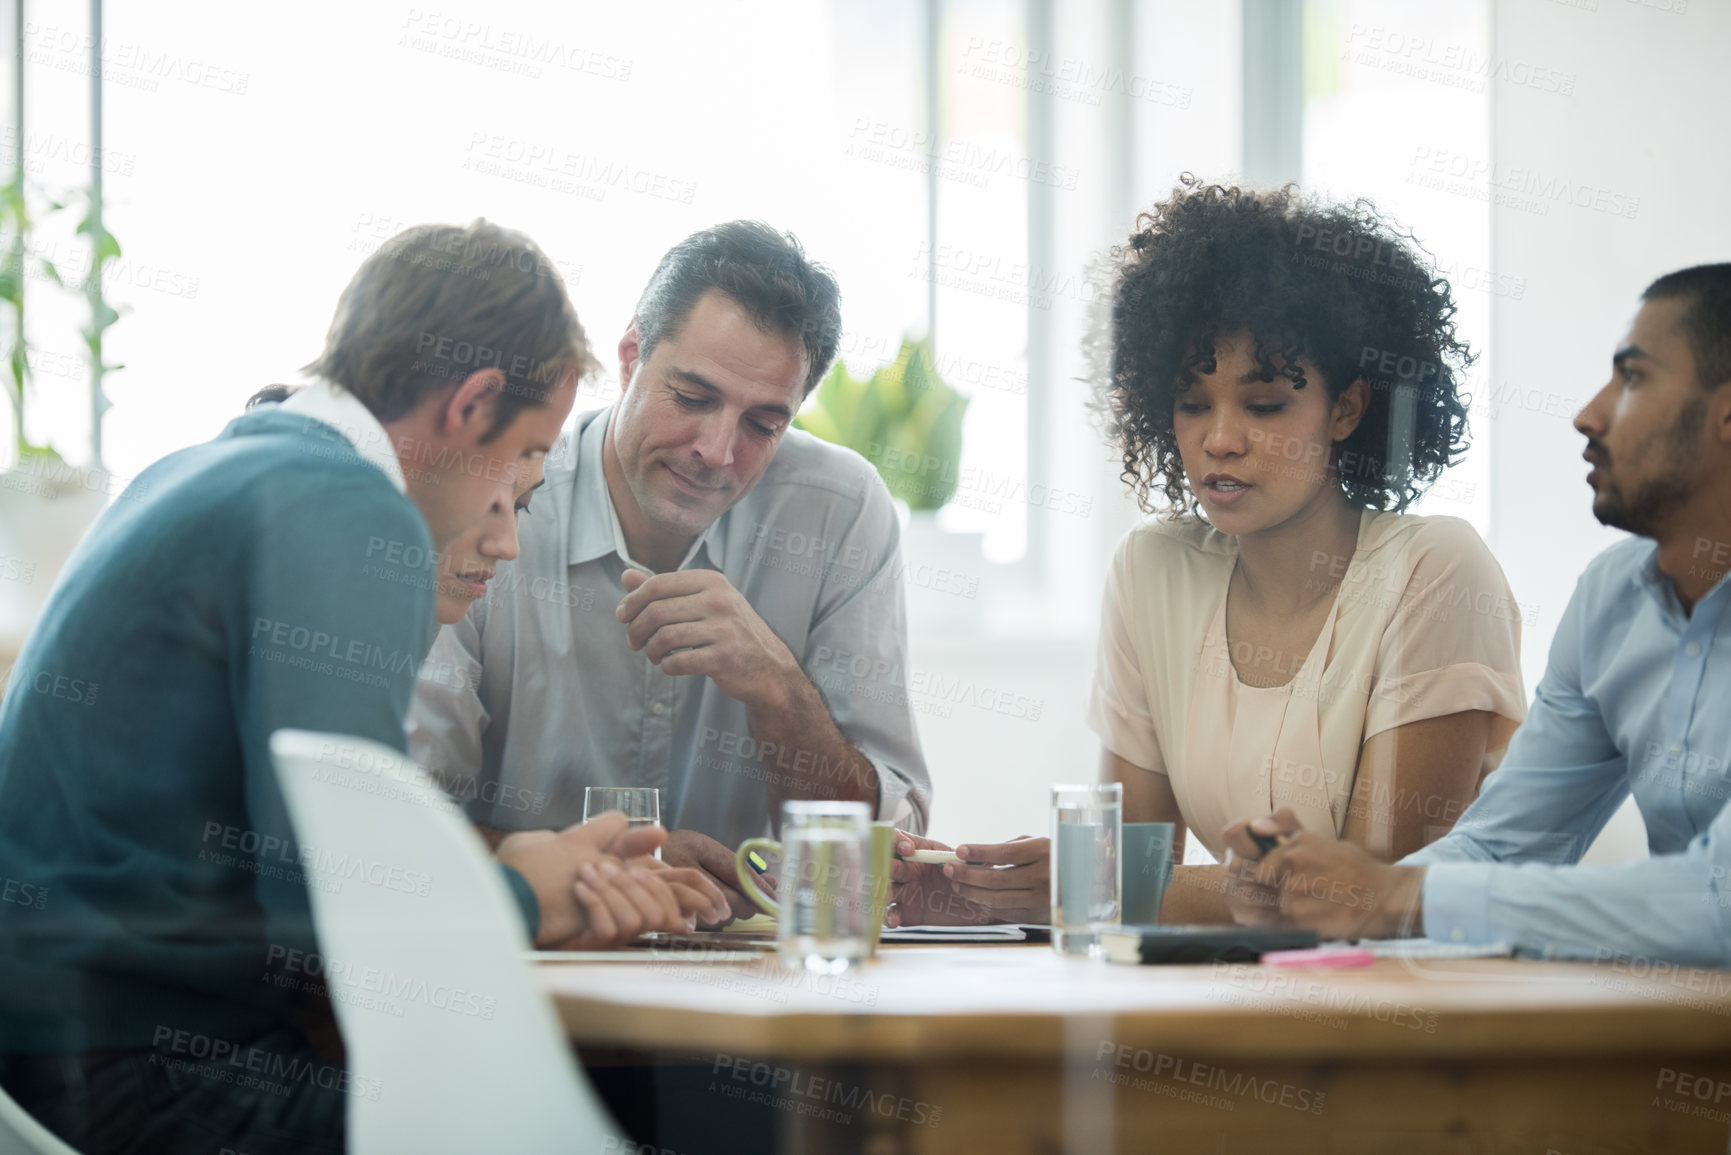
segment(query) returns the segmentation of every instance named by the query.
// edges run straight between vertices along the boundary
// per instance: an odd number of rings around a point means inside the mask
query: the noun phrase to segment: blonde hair
[[[304,368],[352,392],[381,422],[401,418],[428,396],[480,370],[496,368],[507,381],[497,399],[491,437],[504,430],[524,407],[544,405],[568,373],[583,377],[599,367],[560,276],[539,248],[525,235],[478,219],[470,226],[419,225],[393,236],[364,261],[340,297],[321,356]]]

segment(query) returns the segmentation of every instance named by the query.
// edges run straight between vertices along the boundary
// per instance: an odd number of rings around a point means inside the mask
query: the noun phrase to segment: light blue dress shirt
[[[727,846],[771,831],[770,784],[814,779],[820,793],[850,769],[808,752],[761,744],[750,731],[744,704],[724,695],[708,677],[667,675],[641,652],[632,652],[613,609],[625,595],[623,543],[601,462],[610,409],[582,415],[569,445],[548,459],[545,484],[519,522],[520,556],[500,565],[487,593],[460,623],[442,629],[425,664],[407,727],[411,753],[484,825],[510,830],[557,828],[582,820],[585,786],[657,787],[665,827],[701,831]],[[924,831],[931,788],[910,705],[904,575],[896,511],[883,481],[863,457],[790,428],[759,483],[698,537],[680,568],[710,568],[723,574],[801,662],[845,738],[876,767],[880,790],[878,817],[918,833]]]
[[[1701,966],[1731,966],[1730,808],[1731,702],[1730,579],[1721,580],[1685,615],[1669,579],[1656,568],[1657,544],[1636,538],[1608,549],[1587,567],[1561,619],[1529,716],[1514,736],[1502,764],[1450,835],[1402,861],[1428,867],[1423,893],[1425,935],[1434,940],[1472,943],[1506,941],[1520,952],[1562,958],[1663,960]],[[1651,859],[1619,866],[1574,866],[1622,801],[1632,793],[1647,826]]]

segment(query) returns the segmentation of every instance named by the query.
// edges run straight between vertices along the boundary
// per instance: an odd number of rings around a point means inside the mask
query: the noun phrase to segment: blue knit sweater
[[[417,508],[331,426],[271,407],[245,414],[210,442],[171,455],[142,473],[101,517],[69,562],[10,676],[0,707],[0,1052],[61,1052],[149,1046],[166,1028],[237,1042],[293,1019],[306,983],[280,977],[281,963],[317,949],[297,846],[269,760],[268,736],[283,727],[356,734],[405,751],[404,719],[436,627],[430,533]],[[532,926],[535,908],[523,879],[507,871]]]

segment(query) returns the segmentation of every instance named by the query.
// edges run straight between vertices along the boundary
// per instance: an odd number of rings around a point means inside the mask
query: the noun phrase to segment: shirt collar
[[[1638,579],[1650,593],[1662,599],[1665,594],[1673,589],[1669,577],[1658,568],[1658,546],[1656,542],[1647,542],[1644,548],[1645,555],[1638,569]]]
[[[567,564],[573,566],[612,554],[617,555],[628,567],[649,570],[630,557],[619,518],[606,481],[603,460],[604,445],[613,410],[609,408],[590,421],[578,437]],[[678,568],[682,570],[693,566],[701,552],[706,554],[705,560],[714,567],[725,551],[725,525],[731,510],[715,521],[694,541]]]
[[[334,428],[354,447],[358,456],[382,471],[399,493],[406,493],[406,479],[389,434],[365,404],[347,390],[331,382],[321,379],[301,389],[281,403],[281,410],[291,411]]]
[[[1696,601],[1690,613],[1685,616],[1673,581],[1658,565],[1659,547],[1657,542],[1648,542],[1646,555],[1637,572],[1639,582],[1665,613],[1698,622],[1704,620],[1702,609],[1717,604],[1727,597],[1727,590],[1731,590],[1731,572],[1724,575]]]

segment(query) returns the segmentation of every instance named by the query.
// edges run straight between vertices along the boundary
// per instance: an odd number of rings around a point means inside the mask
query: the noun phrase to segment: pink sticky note
[[[1265,965],[1287,968],[1314,969],[1347,968],[1370,966],[1376,961],[1376,956],[1365,949],[1335,947],[1266,952],[1260,956],[1260,962]]]

